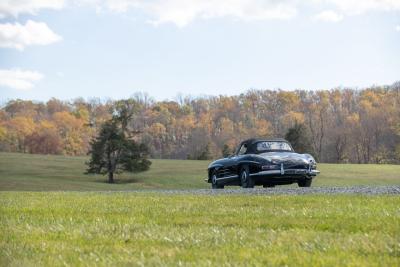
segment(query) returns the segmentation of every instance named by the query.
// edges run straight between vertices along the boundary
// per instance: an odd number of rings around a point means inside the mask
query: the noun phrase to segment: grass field
[[[237,266],[400,266],[400,196],[322,195],[288,196],[222,195],[158,194],[150,192],[87,192],[100,190],[209,188],[204,179],[208,162],[204,161],[154,160],[150,171],[138,174],[118,176],[117,184],[107,184],[103,176],[84,176],[86,157],[45,156],[24,154],[0,153],[0,226],[0,266],[166,266]],[[320,164],[319,168],[322,172],[313,185],[322,186],[338,186],[364,184],[400,184],[400,166],[390,165],[346,165]],[[60,192],[7,192],[3,191],[64,191]],[[72,190],[81,192],[67,192]]]
[[[105,183],[107,177],[96,175],[84,175],[86,157],[48,156],[11,153],[0,153],[0,190],[33,191],[66,190],[88,191],[93,190],[117,190],[150,189],[210,188],[203,180],[206,176],[206,168],[210,161],[170,160],[154,160],[150,170],[144,173],[132,174],[125,174],[117,177],[117,184],[112,185]],[[367,165],[345,164],[318,164],[322,174],[315,179],[312,186],[335,186],[367,184],[369,185],[400,184],[400,165],[377,165],[371,164]]]
[[[395,196],[262,196],[230,195],[226,196],[158,195],[147,193],[33,192],[0,192],[0,266],[74,266],[85,265],[108,266],[168,266],[230,266],[234,265],[255,266],[400,266],[400,198]]]

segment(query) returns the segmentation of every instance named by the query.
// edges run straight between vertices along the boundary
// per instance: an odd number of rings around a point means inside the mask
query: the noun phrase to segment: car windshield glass
[[[273,141],[264,141],[262,142],[258,142],[256,147],[257,151],[292,151],[292,149],[288,143],[287,142]]]
[[[240,155],[245,154],[247,150],[247,145],[245,144],[243,144],[240,149],[238,153]]]

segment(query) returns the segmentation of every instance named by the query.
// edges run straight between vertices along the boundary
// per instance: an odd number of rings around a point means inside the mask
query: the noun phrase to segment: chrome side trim
[[[266,170],[268,171],[263,171],[256,173],[250,174],[250,176],[266,175],[273,174],[281,174],[281,171],[279,170]]]
[[[260,165],[261,163],[256,161],[252,161],[248,160],[250,161],[244,161],[240,163],[244,164],[248,163],[246,164],[251,163]]]
[[[315,176],[321,172],[317,170],[313,170],[309,171],[308,169],[287,169],[286,172],[290,172],[290,174],[306,174],[310,175]],[[257,173],[250,174],[250,176],[258,176],[265,175],[278,174],[283,175],[285,174],[285,170],[281,168],[280,170],[273,170],[261,171]],[[295,173],[292,173],[293,172]],[[299,173],[296,173],[297,172]]]
[[[239,178],[239,176],[237,175],[233,175],[235,176],[229,176],[216,178],[216,180],[221,180],[230,179]]]

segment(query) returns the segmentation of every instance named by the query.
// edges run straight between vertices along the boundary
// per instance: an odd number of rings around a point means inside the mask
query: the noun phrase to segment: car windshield
[[[240,149],[239,148],[238,154],[241,155],[245,154],[247,150],[247,144],[243,144]]]
[[[278,141],[261,141],[263,142],[258,142],[256,148],[258,152],[269,151],[292,151],[292,149],[290,145],[286,142]]]

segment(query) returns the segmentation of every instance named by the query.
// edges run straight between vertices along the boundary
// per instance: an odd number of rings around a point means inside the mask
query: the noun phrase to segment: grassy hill
[[[11,153],[0,153],[0,190],[35,191],[60,190],[75,190],[79,191],[94,190],[117,190],[150,189],[209,188],[208,184],[203,181],[206,176],[206,168],[210,161],[176,160],[154,160],[150,170],[145,173],[117,175],[117,183],[112,185],[105,183],[107,177],[99,175],[84,175],[86,157],[76,157],[45,155],[38,155]],[[318,164],[322,174],[314,181],[313,186],[338,186],[362,184],[369,185],[400,184],[400,165],[377,165],[371,164],[367,165],[345,164]]]

